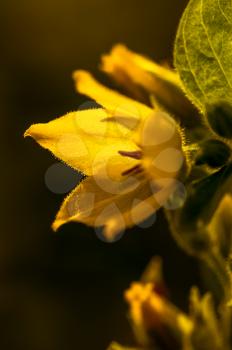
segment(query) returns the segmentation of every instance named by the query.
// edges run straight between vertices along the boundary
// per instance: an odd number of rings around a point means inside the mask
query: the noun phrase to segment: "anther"
[[[122,176],[131,175],[135,175],[141,173],[143,170],[142,166],[139,164],[135,165],[135,166],[128,169],[122,172]]]
[[[128,157],[139,160],[140,159],[142,158],[142,152],[140,151],[118,151],[119,154],[123,156]]]

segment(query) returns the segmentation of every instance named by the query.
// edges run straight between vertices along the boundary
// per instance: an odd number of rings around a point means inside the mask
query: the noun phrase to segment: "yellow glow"
[[[43,147],[49,150],[57,157],[75,169],[88,176],[73,191],[64,201],[53,224],[53,229],[57,230],[62,224],[72,221],[81,222],[94,227],[104,227],[104,234],[109,239],[113,239],[116,234],[143,221],[163,205],[173,190],[175,181],[180,169],[176,154],[183,156],[181,137],[178,128],[168,115],[157,108],[155,110],[143,104],[109,89],[97,82],[87,71],[76,71],[73,76],[78,91],[92,98],[103,107],[94,109],[72,112],[60,118],[55,119],[49,123],[32,125],[26,132],[24,136],[31,136]],[[139,156],[133,157],[133,153]]]

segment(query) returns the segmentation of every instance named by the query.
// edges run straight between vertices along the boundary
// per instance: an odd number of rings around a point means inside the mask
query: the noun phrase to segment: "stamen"
[[[140,165],[142,164],[138,164],[133,167],[128,169],[123,172],[122,171],[122,176],[131,175],[135,175],[141,173],[143,170],[142,166]]]
[[[142,158],[142,152],[140,151],[118,151],[119,154],[123,156],[133,158],[138,160]]]

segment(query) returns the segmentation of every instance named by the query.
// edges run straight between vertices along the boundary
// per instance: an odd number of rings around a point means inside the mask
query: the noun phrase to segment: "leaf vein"
[[[224,11],[221,6],[220,0],[217,0],[218,6],[223,16],[227,21],[230,25],[232,22],[229,18]]]
[[[214,48],[210,37],[206,26],[204,22],[203,15],[203,0],[200,1],[201,6],[200,10],[201,18],[201,23],[207,37],[209,45],[214,56],[216,60],[221,71],[222,72],[229,87],[232,88],[232,86],[230,82],[227,77],[222,64],[221,63],[219,58]]]

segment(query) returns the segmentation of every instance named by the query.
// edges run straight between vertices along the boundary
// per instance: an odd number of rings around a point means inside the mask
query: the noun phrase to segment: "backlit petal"
[[[143,104],[138,102],[110,89],[105,87],[96,81],[88,72],[84,71],[76,71],[73,75],[76,84],[76,88],[78,92],[88,96],[93,99],[102,106],[110,112],[112,116],[116,116],[120,117],[124,116],[128,117],[129,116],[139,120],[149,114],[152,110]]]
[[[180,87],[181,83],[179,77],[174,71],[170,69],[160,65],[149,59],[144,56],[138,54],[131,51],[125,46],[121,44],[118,44],[113,47],[109,55],[103,55],[102,60],[102,69],[108,73],[113,74],[115,69],[122,69],[126,72],[128,72],[128,74],[133,81],[137,83],[140,83],[145,86],[149,87],[149,81],[145,79],[141,79],[146,76],[141,74],[147,72],[152,73],[156,77],[168,82],[172,84]],[[132,74],[136,72],[137,74]]]
[[[137,148],[133,142],[129,140],[128,133],[128,129],[115,122],[107,121],[107,113],[102,109],[90,109],[92,110],[79,111],[70,113],[63,117],[54,120],[48,123],[32,125],[26,132],[24,136],[31,136],[43,147],[51,151],[55,156],[74,168],[88,175],[94,174],[94,167],[99,166],[100,163],[106,160],[101,157],[106,157],[106,152],[112,152],[108,155],[112,156],[122,149],[128,151],[136,151]]]
[[[176,178],[185,161],[184,154],[182,148],[182,137],[177,123],[166,113],[158,110],[153,112],[142,124],[137,135],[138,139],[143,155],[142,162],[144,167],[147,171],[148,175],[157,180],[161,178]]]
[[[56,230],[63,224],[70,221],[75,221],[84,223],[91,226],[100,227],[104,227],[104,233],[106,237],[111,240],[119,233],[128,227],[131,227],[143,221],[161,206],[159,199],[153,191],[151,185],[147,179],[141,176],[132,176],[124,178],[120,177],[112,168],[113,179],[106,175],[105,170],[98,171],[97,175],[85,179],[65,200],[59,212],[53,225],[53,229]],[[167,187],[162,194],[163,199],[167,199]]]
[[[102,57],[102,70],[113,77],[116,81],[127,88],[131,93],[135,92],[134,96],[138,98],[143,95],[145,90],[149,95],[153,95],[161,105],[165,107],[168,111],[182,117],[182,116],[189,117],[189,114],[197,114],[182,91],[181,82],[178,75],[173,70],[160,65],[143,56],[133,52],[123,45],[120,44],[113,47],[112,51],[109,54]]]

